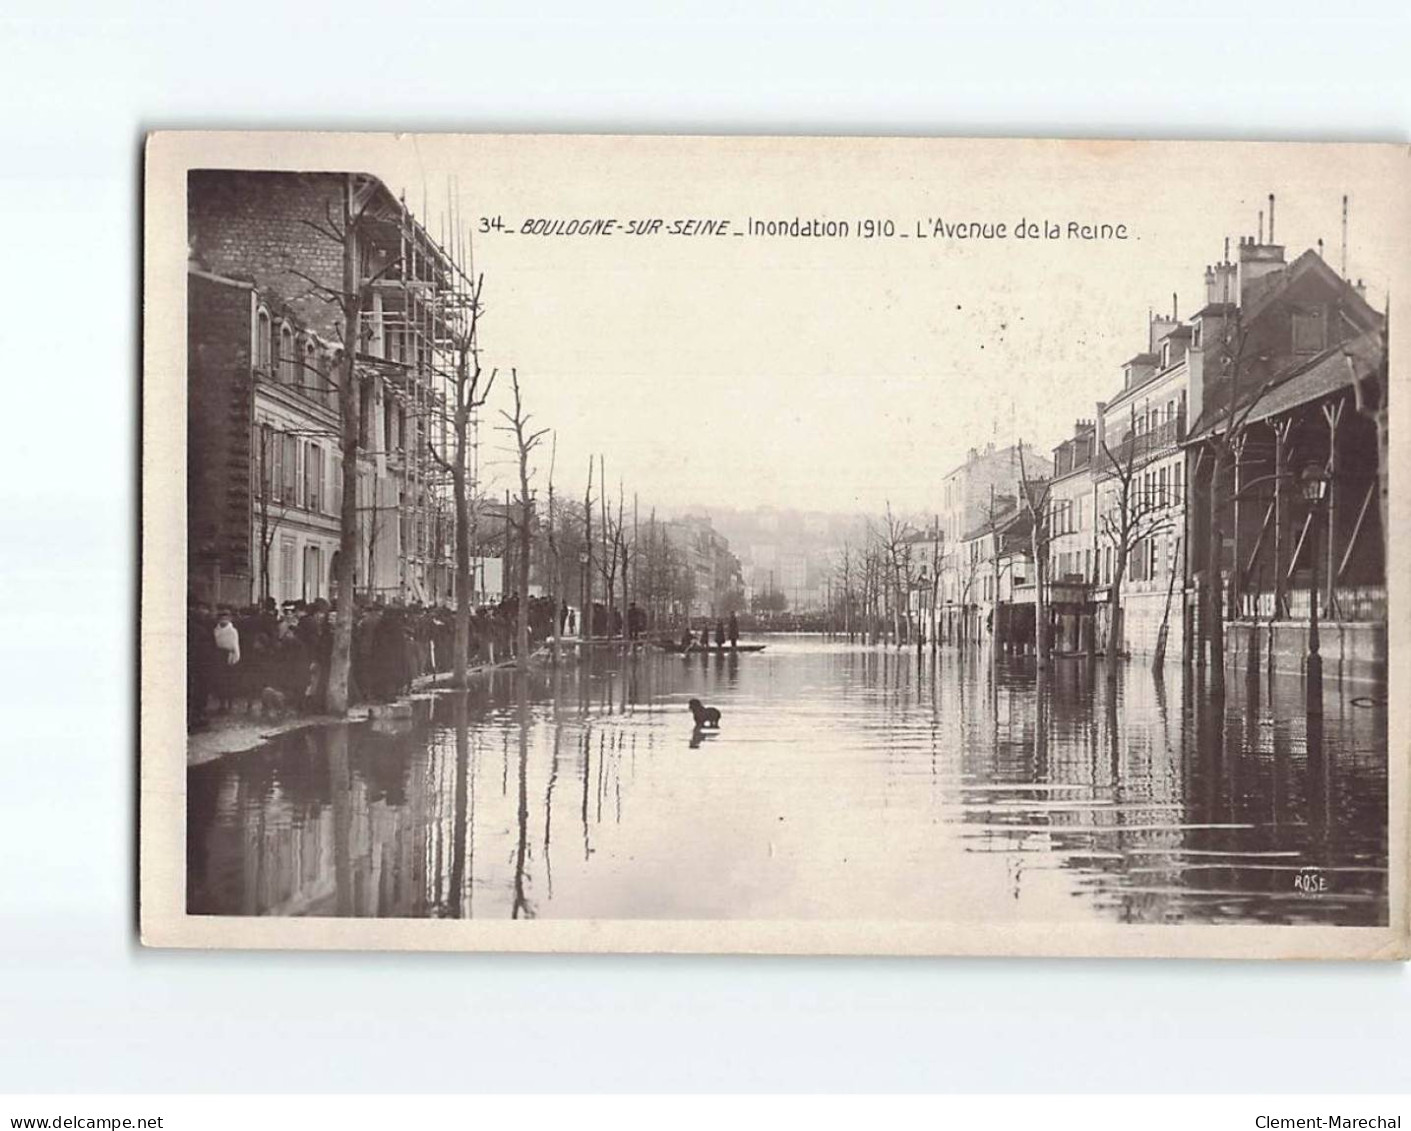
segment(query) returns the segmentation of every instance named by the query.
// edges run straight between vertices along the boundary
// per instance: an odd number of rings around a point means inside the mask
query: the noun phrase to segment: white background
[[[1411,1088],[1411,969],[1156,962],[570,958],[142,952],[134,932],[136,467],[141,133],[177,126],[1217,137],[1407,140],[1411,122],[1411,18],[1405,4],[1260,3],[875,5],[714,3],[664,20],[652,5],[389,3],[194,5],[8,1],[0,13],[0,360],[5,378],[0,503],[0,1090],[936,1089],[1361,1091]]]

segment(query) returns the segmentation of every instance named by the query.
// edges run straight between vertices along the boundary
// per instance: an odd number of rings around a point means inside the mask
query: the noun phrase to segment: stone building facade
[[[381,182],[370,176],[202,170],[188,179],[188,282],[190,587],[194,596],[228,605],[334,597],[342,502],[339,384],[342,370],[344,249],[339,220],[352,204],[363,334],[354,347],[360,409],[356,588],[365,599],[438,602],[451,599],[451,522],[445,487],[429,449],[446,452],[445,323],[458,278],[456,265]]]

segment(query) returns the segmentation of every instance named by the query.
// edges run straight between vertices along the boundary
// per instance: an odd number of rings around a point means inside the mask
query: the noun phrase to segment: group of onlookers
[[[201,726],[212,714],[253,707],[320,712],[326,699],[336,613],[327,600],[278,602],[272,600],[238,611],[193,600],[188,603],[187,674],[188,727]],[[360,604],[355,613],[351,651],[349,701],[386,702],[406,693],[416,678],[453,669],[456,610],[447,607],[394,604]],[[511,595],[495,605],[478,607],[470,618],[468,660],[472,667],[500,661],[511,656],[518,615],[518,595]],[[552,599],[533,597],[529,609],[531,648],[551,633],[556,610]]]

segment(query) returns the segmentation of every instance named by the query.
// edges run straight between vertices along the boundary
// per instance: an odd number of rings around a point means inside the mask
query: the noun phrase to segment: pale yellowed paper
[[[926,139],[499,136],[218,133],[162,133],[148,139],[145,186],[140,883],[142,941],[157,946],[535,951],[1396,958],[1411,954],[1408,884],[1408,708],[1402,687],[1411,643],[1404,529],[1408,518],[1405,372],[1411,358],[1411,152],[1394,145]],[[1085,288],[1141,286],[1185,268],[1138,262],[1142,236],[1188,230],[1206,261],[1218,257],[1202,212],[1212,182],[1238,182],[1241,207],[1251,216],[1263,200],[1244,186],[1280,186],[1280,209],[1330,208],[1343,191],[1355,195],[1358,239],[1376,242],[1385,277],[1370,281],[1389,296],[1392,464],[1389,582],[1389,926],[1163,926],[1031,921],[789,919],[464,921],[213,917],[186,915],[185,567],[187,172],[212,168],[375,173],[419,212],[425,192],[434,211],[451,175],[486,216],[729,217],[737,230],[748,217],[895,217],[915,238],[921,218],[1013,222],[1020,216],[1125,225],[1128,240],[954,248],[940,256],[897,240],[808,246],[771,238],[726,239],[706,250],[699,241],[573,243],[521,234],[513,268],[506,238],[482,237],[474,250],[494,293],[494,336],[525,347],[516,362],[533,373],[531,342],[547,337],[576,343],[591,371],[595,341],[636,336],[639,369],[596,379],[595,396],[619,402],[629,423],[646,381],[680,359],[688,374],[711,343],[753,362],[758,388],[744,379],[728,394],[757,396],[757,414],[775,413],[775,427],[825,443],[849,427],[849,397],[819,393],[817,335],[827,333],[827,389],[858,373],[928,368],[905,357],[938,349],[938,333],[909,295],[927,292],[926,276],[945,272],[945,297],[984,304],[996,318],[1046,323],[1045,353],[1003,363],[1034,368],[1025,405],[997,399],[953,374],[909,386],[894,440],[908,455],[875,474],[840,462],[836,482],[815,487],[831,508],[903,498],[919,506],[944,473],[975,412],[1069,419],[1092,410],[1067,384],[1085,364],[1116,375],[1122,357],[1086,343],[1071,297]],[[705,272],[713,286],[777,308],[799,331],[771,336],[752,326],[630,324],[616,312],[554,301],[607,275],[666,297],[641,304],[664,318],[682,272]],[[768,470],[758,462],[759,432],[744,426],[719,431],[720,461],[709,469],[660,468],[662,489],[712,496]],[[1049,302],[1028,309],[1014,297],[1036,272],[1051,281]],[[934,418],[935,447],[915,441],[917,417]],[[819,309],[825,289],[844,298]],[[726,393],[709,411],[727,412]]]

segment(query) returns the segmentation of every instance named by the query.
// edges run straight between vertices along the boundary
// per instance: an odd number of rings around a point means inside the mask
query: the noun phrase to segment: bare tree
[[[1131,556],[1140,543],[1171,528],[1170,499],[1160,489],[1146,486],[1140,477],[1145,465],[1141,462],[1142,446],[1136,433],[1135,407],[1132,407],[1129,435],[1114,453],[1103,434],[1101,440],[1111,484],[1107,496],[1108,505],[1100,516],[1098,530],[1112,551],[1112,564],[1108,597],[1109,609],[1107,677],[1114,682],[1117,674],[1117,659],[1122,649],[1121,595]]]
[[[337,364],[340,375],[338,380],[343,487],[337,580],[338,594],[326,703],[329,714],[347,714],[354,611],[354,582],[358,543],[358,511],[357,492],[361,402],[357,363],[363,336],[362,311],[378,278],[396,265],[394,259],[375,274],[364,276],[359,231],[376,189],[376,181],[349,173],[342,178],[341,215],[335,216],[330,205],[323,221],[304,219],[305,224],[342,247],[342,285],[335,288],[297,270],[292,272],[309,284],[310,292],[334,306],[341,314],[341,351]]]
[[[975,593],[979,572],[979,557],[973,552],[967,554],[960,570],[959,603],[961,614],[960,633],[963,639],[967,634],[968,620],[967,610]]]
[[[468,292],[458,296],[457,306],[448,312],[447,329],[454,367],[449,391],[453,400],[449,412],[455,446],[450,454],[437,451],[428,435],[427,446],[435,462],[451,476],[454,504],[457,603],[453,651],[453,680],[456,686],[465,687],[467,679],[472,594],[471,547],[473,521],[471,497],[475,485],[469,482],[470,431],[476,414],[489,397],[498,371],[493,370],[485,377],[481,360],[478,338],[483,278],[477,277]]]
[[[1052,529],[1051,522],[1051,479],[1031,480],[1027,473],[1023,441],[1018,443],[1018,454],[1020,465],[1020,486],[1023,502],[1029,514],[1031,527],[1031,548],[1035,565],[1035,609],[1034,644],[1037,670],[1046,668],[1048,647],[1047,568]]]
[[[1197,465],[1209,462],[1208,522],[1205,598],[1209,647],[1211,692],[1222,696],[1225,688],[1224,661],[1224,599],[1222,577],[1222,549],[1224,537],[1221,484],[1228,468],[1234,466],[1237,451],[1243,446],[1251,414],[1275,382],[1267,381],[1242,403],[1240,394],[1253,362],[1265,359],[1249,354],[1254,344],[1237,308],[1223,331],[1216,356],[1227,382],[1226,395],[1200,452]]]
[[[1182,538],[1179,532],[1176,538],[1175,550],[1171,567],[1168,572],[1168,582],[1162,617],[1153,654],[1153,668],[1160,669],[1164,665],[1164,661],[1169,631],[1169,620],[1177,577],[1180,572]]]
[[[623,522],[623,501],[621,485],[617,515],[615,521],[607,495],[604,456],[599,455],[601,557],[599,561],[599,572],[603,580],[605,600],[606,633],[609,638],[613,635],[613,615],[616,607],[617,591],[616,587],[619,569],[623,567],[625,554]]]
[[[523,669],[528,663],[528,629],[530,556],[534,502],[530,486],[530,459],[533,452],[549,429],[530,430],[531,415],[525,411],[516,369],[512,368],[513,412],[500,412],[507,423],[499,428],[513,436],[517,456],[519,479],[518,517],[507,514],[518,539],[517,572],[518,597],[517,638],[518,665]]]
[[[548,482],[547,545],[549,562],[547,592],[550,602],[550,633],[551,661],[556,666],[559,661],[559,639],[560,627],[559,598],[562,576],[559,544],[556,535],[556,505],[554,479],[556,463],[557,432],[552,437]]]
[[[593,593],[592,518],[593,508],[592,489],[593,461],[590,454],[588,465],[588,472],[583,505],[584,513],[584,555],[582,608],[580,614],[580,637],[586,640],[592,636],[595,628],[593,616]]]
[[[942,543],[939,516],[934,514],[931,536],[930,588],[929,599],[929,632],[931,649],[934,654],[939,648],[939,611],[938,606],[944,557],[941,547]]]
[[[259,522],[258,538],[260,582],[260,597],[262,605],[271,595],[270,572],[270,558],[274,540],[286,514],[286,507],[281,504],[276,511],[272,509],[274,488],[273,465],[273,447],[283,440],[268,427],[259,426],[256,450],[258,483],[257,501]]]
[[[913,589],[915,564],[913,560],[911,536],[913,532],[910,524],[895,515],[888,500],[886,505],[885,526],[882,536],[881,548],[885,561],[887,585],[891,592],[890,604],[894,646],[901,648],[905,631],[910,629],[910,596]]]
[[[854,598],[853,589],[854,573],[851,546],[845,541],[839,563],[835,567],[835,574],[839,583],[841,592],[839,603],[841,607],[842,632],[851,643],[853,636],[852,614]],[[836,621],[833,628],[837,630]]]

